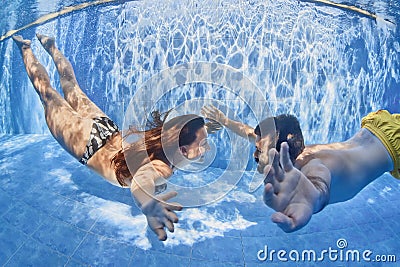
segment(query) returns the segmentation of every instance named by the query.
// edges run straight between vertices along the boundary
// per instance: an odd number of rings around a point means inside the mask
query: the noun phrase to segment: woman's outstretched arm
[[[172,174],[171,169],[164,163],[158,160],[155,160],[139,168],[132,179],[131,188],[131,192],[139,207],[146,216],[149,227],[155,232],[159,239],[163,241],[167,239],[167,235],[165,230],[165,226],[170,232],[174,232],[174,223],[178,223],[178,218],[175,212],[181,210],[182,206],[178,203],[167,203],[168,200],[176,196],[177,192],[170,192],[155,196],[155,180],[162,178],[166,178]]]

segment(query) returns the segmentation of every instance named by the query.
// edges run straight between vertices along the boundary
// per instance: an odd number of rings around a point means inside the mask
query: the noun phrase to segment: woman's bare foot
[[[49,37],[44,35],[38,34],[36,34],[37,37],[40,42],[47,52],[51,53],[51,49],[55,47],[55,39],[53,37]]]
[[[17,45],[21,50],[25,49],[30,48],[31,42],[30,40],[25,40],[21,37],[23,36],[18,35],[14,35],[13,37],[12,35],[12,38]]]

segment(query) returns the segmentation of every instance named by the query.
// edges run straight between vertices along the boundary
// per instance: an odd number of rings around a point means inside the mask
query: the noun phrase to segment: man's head
[[[276,117],[270,117],[265,119],[258,124],[254,131],[257,136],[256,141],[256,150],[254,154],[255,161],[259,164],[257,169],[261,173],[263,172],[264,168],[268,163],[268,151],[272,148],[276,148],[279,153],[282,142],[287,142],[289,146],[289,152],[291,161],[294,163],[298,155],[300,155],[305,148],[303,135],[298,121],[295,116],[286,114],[284,115],[280,115]]]

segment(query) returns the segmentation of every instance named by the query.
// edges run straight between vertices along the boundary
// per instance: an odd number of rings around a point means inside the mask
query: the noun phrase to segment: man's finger
[[[201,112],[206,118],[209,114],[209,109],[208,111],[207,107],[202,107]]]
[[[271,218],[272,222],[276,223],[282,230],[288,233],[294,231],[295,227],[294,228],[294,223],[292,219],[281,212],[277,212],[273,214],[272,214]]]
[[[212,106],[208,105],[209,106],[204,106],[203,105],[202,110],[204,110],[205,113],[209,115],[211,112],[212,114]]]
[[[210,104],[207,106],[210,110],[212,110],[216,111],[217,109],[214,105]]]
[[[281,144],[280,157],[280,161],[281,165],[285,172],[288,172],[292,170],[293,169],[293,165],[290,159],[289,151],[289,147],[286,141]]]
[[[276,154],[277,154],[277,152],[275,148],[271,148],[268,152],[268,162],[269,160],[268,165],[269,165],[273,166]]]
[[[272,165],[267,165],[264,169],[263,173],[267,175],[266,176],[264,179],[264,185],[266,185],[268,183],[273,183],[274,175],[274,169],[270,166]],[[269,171],[266,171],[267,170]]]
[[[274,208],[274,204],[276,201],[276,196],[274,193],[274,187],[271,183],[267,183],[264,188],[263,197],[264,203],[268,206],[272,208]]]
[[[294,231],[299,229],[306,225],[309,221],[310,220],[313,213],[312,209],[310,206],[302,205],[290,205],[286,211],[289,216],[293,219],[293,230]]]
[[[273,186],[274,184],[274,194],[277,195],[280,191],[281,186],[279,182],[275,181],[274,180]]]
[[[275,175],[275,172],[273,168],[271,168],[271,165],[267,165],[266,168],[269,166],[270,167],[268,172],[264,180],[264,185],[268,184],[268,183],[272,184],[272,185],[274,189],[274,193],[277,194],[281,191],[280,190],[281,186],[280,187],[279,181]],[[264,170],[265,172],[265,167]]]
[[[269,173],[272,173],[273,171],[272,166],[268,164],[268,165],[265,166],[263,170],[263,174],[267,175],[268,177]]]
[[[279,182],[281,182],[283,179],[283,172],[281,167],[279,163],[280,156],[278,152],[275,148],[273,148],[269,150],[269,161],[272,162],[272,167],[274,171],[274,178]]]
[[[273,166],[275,170],[280,167],[279,164],[279,155],[278,151],[274,148],[270,150],[272,150],[272,152],[270,152],[270,154],[273,158],[272,159],[272,163],[273,161],[272,166]]]

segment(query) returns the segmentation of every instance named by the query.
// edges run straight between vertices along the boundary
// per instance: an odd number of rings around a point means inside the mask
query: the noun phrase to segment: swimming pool
[[[24,37],[32,40],[32,49],[49,72],[55,88],[60,90],[58,77],[53,63],[33,35],[37,32],[55,36],[57,45],[72,62],[80,85],[92,100],[120,125],[126,125],[126,111],[130,108],[140,110],[131,114],[130,121],[141,121],[142,107],[166,109],[174,107],[179,112],[198,112],[203,104],[216,103],[225,108],[229,115],[255,127],[259,118],[268,114],[291,113],[299,117],[307,144],[343,141],[358,130],[361,118],[371,111],[382,108],[399,113],[400,52],[398,27],[387,21],[377,20],[357,12],[307,1],[185,1],[124,1],[85,8],[21,31]],[[216,191],[218,201],[179,212],[180,223],[165,243],[157,241],[155,235],[146,229],[146,220],[134,203],[129,191],[111,185],[81,165],[63,150],[49,134],[45,123],[41,104],[24,71],[20,55],[11,39],[0,42],[2,71],[0,81],[0,157],[0,223],[0,264],[8,266],[42,265],[61,266],[113,265],[117,266],[312,266],[316,265],[331,266],[396,266],[396,263],[346,261],[339,252],[371,250],[374,255],[399,257],[400,183],[387,174],[374,181],[352,200],[329,206],[322,212],[315,215],[307,226],[297,232],[286,234],[269,220],[272,210],[263,205],[261,191],[249,192],[249,185],[254,178],[255,166],[251,157],[252,148],[244,143],[237,152],[237,140],[226,129],[211,137],[217,154],[210,162],[210,167],[200,172],[177,172],[174,181],[198,186],[218,179],[224,173],[237,179],[229,186]],[[22,27],[43,15],[84,2],[79,0],[51,4],[46,1],[22,2],[5,5],[0,23],[1,33]],[[400,6],[396,1],[374,2],[362,1],[358,6],[392,22],[399,21]],[[336,260],[325,255],[324,260],[281,261],[275,252],[273,259],[262,260],[266,252],[285,250],[287,259],[290,251],[306,252],[306,256],[329,249],[338,251]],[[146,85],[151,86],[151,94],[138,94]],[[242,160],[233,162],[239,153]]]

